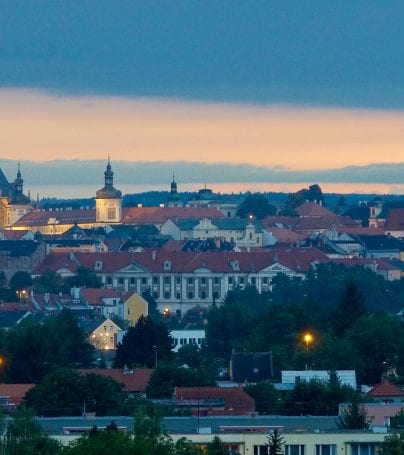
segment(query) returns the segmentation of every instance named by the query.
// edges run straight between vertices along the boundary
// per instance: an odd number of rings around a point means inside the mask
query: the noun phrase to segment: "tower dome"
[[[118,223],[121,221],[122,211],[122,192],[113,187],[113,178],[114,174],[111,167],[110,159],[108,158],[107,166],[104,175],[105,182],[104,187],[96,192],[96,223]]]

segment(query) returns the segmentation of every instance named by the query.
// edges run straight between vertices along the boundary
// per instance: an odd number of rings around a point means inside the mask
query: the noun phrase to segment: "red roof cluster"
[[[137,368],[132,370],[112,369],[100,369],[96,368],[94,369],[82,369],[78,370],[82,375],[95,374],[111,378],[123,385],[123,391],[127,393],[133,393],[144,392],[154,371],[153,369]]]
[[[250,396],[240,387],[223,388],[219,387],[175,387],[175,397],[178,402],[190,405],[193,414],[199,413],[199,415],[251,415],[255,410],[255,400]],[[224,405],[219,405],[222,399]]]
[[[394,384],[387,380],[384,380],[383,382],[376,385],[366,394],[375,397],[394,397],[392,396],[400,397],[404,397],[404,390],[399,386]]]

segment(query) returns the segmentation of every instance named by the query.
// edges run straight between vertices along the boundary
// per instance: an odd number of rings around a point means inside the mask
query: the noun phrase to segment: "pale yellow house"
[[[92,321],[92,328],[88,327],[87,331],[89,340],[93,346],[97,349],[110,350],[116,349],[117,345],[117,333],[122,330],[118,325],[108,318],[102,321]]]
[[[145,317],[148,316],[148,303],[143,297],[136,293],[132,293],[123,303],[123,318],[130,323],[130,325],[134,326],[140,317],[143,316]]]

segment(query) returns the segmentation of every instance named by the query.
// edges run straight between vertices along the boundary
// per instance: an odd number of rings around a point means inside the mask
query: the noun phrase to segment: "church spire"
[[[114,174],[111,167],[110,157],[108,154],[108,160],[106,170],[104,173],[105,179],[105,187],[108,188],[112,188],[113,186],[113,176]]]
[[[175,180],[175,175],[173,170],[173,179],[171,183],[171,195],[177,194],[177,184]]]
[[[14,182],[14,189],[15,193],[19,195],[23,193],[23,181],[21,173],[20,162],[21,161],[18,161],[18,165],[16,178]]]

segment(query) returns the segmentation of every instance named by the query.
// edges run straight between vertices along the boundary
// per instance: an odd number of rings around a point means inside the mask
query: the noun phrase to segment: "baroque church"
[[[18,168],[16,178],[12,184],[8,182],[1,169],[0,170],[0,228],[9,228],[13,225],[26,214],[32,211],[33,207],[31,203],[30,198],[23,193],[23,181],[20,168],[20,163],[18,163]]]

